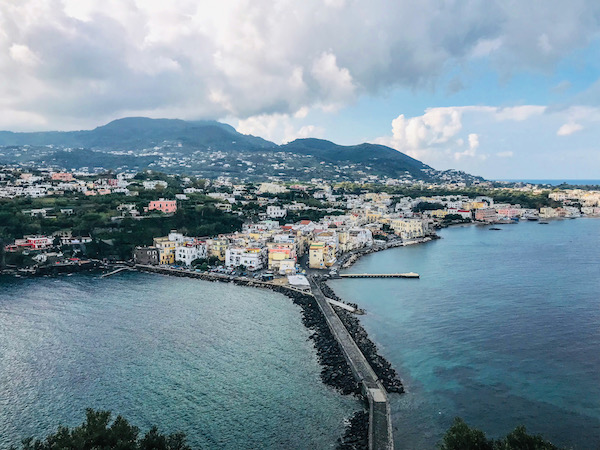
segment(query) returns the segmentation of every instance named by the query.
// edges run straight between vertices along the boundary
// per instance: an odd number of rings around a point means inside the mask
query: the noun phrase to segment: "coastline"
[[[354,264],[362,257],[366,255],[390,249],[429,242],[438,239],[442,239],[436,234],[425,236],[425,237],[408,240],[397,239],[390,242],[386,242],[385,244],[376,244],[370,247],[353,251],[347,254],[339,263],[341,269],[345,269],[349,268]]]
[[[354,412],[346,421],[346,429],[343,436],[337,439],[337,449],[369,449],[369,403],[361,388],[361,384],[355,377],[345,357],[339,342],[334,336],[312,293],[286,286],[240,277],[232,278],[225,275],[196,272],[153,266],[114,264],[101,264],[94,260],[92,264],[70,265],[68,270],[57,270],[51,267],[42,271],[28,271],[18,275],[17,271],[8,270],[4,273],[18,276],[50,276],[64,273],[85,272],[119,268],[175,276],[201,279],[205,281],[233,283],[242,286],[267,289],[283,294],[301,308],[303,325],[313,333],[309,338],[313,343],[321,369],[321,379],[324,384],[333,388],[343,395],[354,395],[363,402],[364,408]],[[390,393],[404,393],[404,388],[400,378],[389,362],[378,353],[377,347],[370,338],[358,319],[348,312],[337,306],[332,306],[335,312],[377,375],[383,387]],[[341,262],[344,268],[349,267],[365,255],[393,248],[427,242],[440,237],[436,236],[407,241],[398,240],[360,250],[350,254]],[[325,279],[319,277],[317,281],[320,287],[328,297],[343,302],[326,283]]]

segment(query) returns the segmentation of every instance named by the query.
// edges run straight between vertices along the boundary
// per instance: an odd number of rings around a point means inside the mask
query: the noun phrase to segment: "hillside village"
[[[455,186],[420,184],[414,192],[447,191],[442,195],[409,195],[385,191],[368,186],[336,186],[321,180],[300,184],[266,182],[253,184],[222,178],[211,181],[153,173],[110,173],[93,176],[87,173],[42,171],[27,172],[4,169],[0,174],[0,212],[13,202],[25,202],[37,206],[47,203],[53,206],[22,209],[16,214],[40,223],[40,233],[14,237],[0,226],[4,240],[3,249],[7,267],[14,269],[20,266],[38,267],[50,264],[76,265],[89,258],[132,261],[138,264],[178,266],[203,270],[228,270],[246,274],[261,271],[273,277],[297,274],[305,269],[327,270],[338,266],[353,253],[397,245],[406,245],[435,237],[435,229],[453,224],[468,223],[488,224],[600,215],[600,192],[574,189],[549,191],[531,185],[487,192],[486,196],[463,192]],[[129,233],[133,235],[151,221],[182,226],[157,236],[158,230],[128,241],[128,247],[118,253],[109,248],[116,245],[109,233],[124,223],[132,223]],[[56,229],[58,223],[68,223],[69,218],[86,217],[85,201],[102,199],[112,229],[99,222],[80,226],[76,229]],[[190,211],[208,217],[210,212],[216,215],[210,228],[200,228],[196,230],[221,230],[220,226],[229,219],[231,232],[192,236],[185,220]],[[496,200],[507,196],[507,192],[536,196],[545,205],[535,208]],[[103,252],[89,250],[103,246],[108,249]],[[54,229],[53,233],[43,233],[44,228]],[[184,221],[168,222],[182,216]]]

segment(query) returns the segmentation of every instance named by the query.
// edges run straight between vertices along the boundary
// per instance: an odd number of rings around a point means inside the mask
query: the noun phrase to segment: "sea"
[[[529,433],[542,435],[557,445],[577,449],[600,449],[600,219],[552,220],[547,224],[532,222],[495,226],[501,230],[490,230],[488,226],[468,226],[444,229],[439,233],[442,239],[425,244],[403,247],[365,256],[345,272],[360,273],[390,273],[414,271],[420,274],[420,279],[348,279],[329,282],[337,294],[364,307],[367,312],[361,321],[384,355],[398,371],[407,389],[406,395],[391,395],[395,442],[398,449],[433,449],[456,416],[494,438],[502,437],[519,425],[525,425]]]
[[[563,184],[576,185],[582,186],[586,185],[591,186],[600,186],[600,179],[508,179],[506,180],[502,180],[500,181],[517,182],[527,183],[534,184],[544,184],[553,186],[557,186]]]
[[[302,324],[300,308],[283,295],[267,291],[227,284],[141,273],[122,273],[106,279],[85,275],[16,280],[3,278],[0,283],[0,448],[5,449],[31,435],[41,439],[60,425],[76,426],[84,421],[86,408],[109,410],[124,417],[144,431],[155,425],[165,434],[183,430],[193,448],[214,449],[319,449],[335,448],[336,441],[345,431],[345,420],[363,406],[353,397],[343,396],[321,382],[319,366],[309,332]]]
[[[73,426],[83,421],[86,408],[106,409],[121,414],[144,431],[156,424],[162,432],[184,431],[194,448],[332,449],[343,432],[345,420],[362,405],[356,400],[321,384],[315,351],[301,320],[301,312],[288,298],[276,293],[232,285],[138,273],[121,273],[104,280],[90,274],[32,279],[0,279],[0,448],[6,448],[28,436],[42,437],[62,424]],[[421,279],[348,279],[329,282],[338,295],[367,309],[361,321],[383,354],[398,371],[408,392],[390,395],[396,449],[434,449],[456,416],[493,437],[501,437],[520,424],[562,446],[578,449],[597,449],[600,442],[600,219],[582,219],[508,225],[452,227],[440,231],[441,240],[365,255],[346,272],[390,273],[415,271]]]

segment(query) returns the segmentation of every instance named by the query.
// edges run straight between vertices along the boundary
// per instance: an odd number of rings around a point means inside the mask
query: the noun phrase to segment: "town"
[[[544,222],[549,219],[600,215],[600,191],[576,189],[548,189],[533,185],[489,188],[421,183],[400,188],[380,185],[332,184],[316,178],[309,183],[241,183],[225,177],[211,180],[152,172],[91,174],[83,172],[56,172],[49,169],[26,171],[6,167],[0,170],[0,231],[3,270],[16,273],[48,273],[61,268],[74,271],[96,262],[167,266],[204,272],[211,270],[239,276],[258,276],[265,280],[279,279],[283,283],[306,284],[301,275],[306,269],[325,270],[335,273],[353,262],[361,253],[426,241],[436,237],[435,230],[441,227],[470,223],[485,225],[516,223],[520,220]]]

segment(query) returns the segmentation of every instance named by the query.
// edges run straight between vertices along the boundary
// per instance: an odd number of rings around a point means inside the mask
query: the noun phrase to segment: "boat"
[[[490,230],[494,230],[494,231],[498,230],[502,230],[500,229],[502,228],[492,227],[488,229]]]
[[[542,221],[540,222],[538,223],[540,224],[548,224],[549,222]]]

